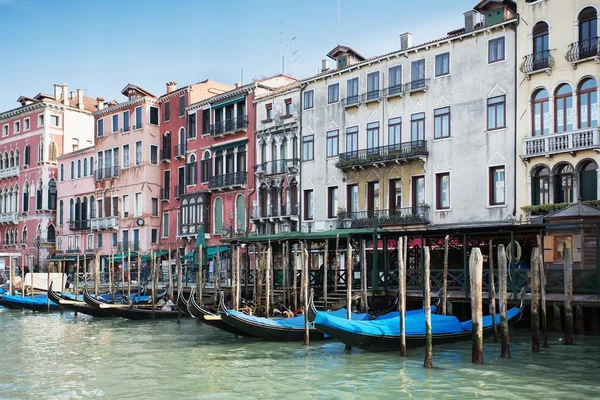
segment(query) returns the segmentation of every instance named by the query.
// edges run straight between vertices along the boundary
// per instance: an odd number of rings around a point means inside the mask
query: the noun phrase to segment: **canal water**
[[[499,344],[485,343],[484,366],[470,364],[470,343],[434,347],[434,370],[422,368],[423,349],[411,350],[406,360],[393,353],[346,352],[343,345],[335,341],[314,342],[308,348],[299,343],[268,343],[253,339],[236,339],[230,335],[188,319],[179,324],[174,321],[131,321],[120,319],[103,320],[71,313],[42,314],[0,309],[0,399],[76,399],[94,397],[112,399],[251,399],[255,398],[300,399],[410,398],[459,399],[485,398],[494,399],[600,399],[600,337],[576,337],[577,346],[562,346],[557,334],[551,334],[551,347],[535,355],[531,353],[527,330],[512,331],[512,359],[504,360],[499,357]]]

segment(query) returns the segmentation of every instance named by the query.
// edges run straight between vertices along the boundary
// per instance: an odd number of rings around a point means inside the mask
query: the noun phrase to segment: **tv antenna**
[[[281,74],[285,73],[284,72],[284,64],[283,45],[283,19],[281,19],[280,22],[280,47],[281,67]]]
[[[300,57],[296,54],[300,51],[295,49],[295,42],[298,37],[294,37],[292,38],[293,50],[292,56],[293,68],[293,76],[296,77],[295,65],[295,61],[299,59]]]

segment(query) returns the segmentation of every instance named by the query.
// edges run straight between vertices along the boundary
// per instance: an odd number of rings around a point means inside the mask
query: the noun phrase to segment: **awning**
[[[119,253],[114,255],[114,261],[116,261],[120,262],[124,260],[126,261],[128,258],[128,254],[126,253]],[[131,252],[130,255],[131,259],[137,258],[138,254],[137,252]],[[111,259],[109,255],[109,259]]]
[[[226,99],[220,102],[215,103],[211,104],[211,108],[218,108],[237,103],[244,100],[246,95],[242,95],[231,99]]]
[[[210,259],[216,256],[217,252],[222,253],[228,251],[229,247],[227,246],[212,246],[207,248],[207,257]],[[185,260],[193,260],[194,258],[194,252],[189,252],[183,256],[184,261]]]
[[[361,228],[357,229],[336,229],[324,231],[312,232],[308,233],[304,232],[285,232],[273,234],[254,236],[245,236],[226,239],[222,240],[223,243],[264,243],[270,240],[273,241],[292,240],[297,241],[304,240],[308,240],[312,241],[334,239],[339,235],[340,238],[344,238],[362,236],[372,236],[374,232],[374,229],[366,228]],[[377,229],[377,233],[384,233],[388,230],[382,229]]]
[[[217,151],[221,151],[241,146],[246,144],[249,141],[246,139],[242,140],[228,143],[213,147],[213,148],[210,149],[215,152]]]
[[[76,261],[77,259],[76,257],[70,256],[57,256],[53,257],[50,257],[45,260],[51,262],[66,261]],[[80,259],[81,261],[83,257],[80,257]]]
[[[164,250],[162,251],[150,254],[144,255],[142,258],[143,261],[151,261],[152,259],[153,254],[155,258],[157,257],[161,257],[169,254],[169,252],[168,250]]]

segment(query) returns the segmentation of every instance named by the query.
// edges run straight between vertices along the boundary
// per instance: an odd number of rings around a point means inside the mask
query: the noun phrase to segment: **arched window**
[[[64,182],[64,164],[60,164],[59,171],[59,180],[62,182]]]
[[[196,231],[197,218],[196,211],[196,199],[192,197],[192,198],[189,199],[189,220],[190,226],[189,233],[195,233]]]
[[[71,180],[75,179],[75,165],[74,161],[71,161],[70,164],[70,178]]]
[[[9,167],[9,163],[8,152],[5,151],[3,157],[3,165],[2,163],[3,168],[7,168]]]
[[[582,59],[590,57],[598,56],[598,25],[596,8],[590,7],[586,7],[578,14],[579,36],[579,58]]]
[[[81,206],[81,221],[84,221],[82,228],[85,228],[87,224],[84,222],[88,220],[88,201],[87,197],[83,197],[83,200]]]
[[[57,158],[57,147],[56,143],[52,141],[49,146],[49,161],[52,162],[56,162]]]
[[[41,210],[43,207],[43,191],[42,182],[43,181],[39,180],[36,190],[36,210]]]
[[[44,146],[43,141],[40,141],[38,145],[38,163],[44,162]]]
[[[14,203],[13,210],[14,212],[18,212],[18,207],[19,193],[19,189],[18,185],[15,185],[13,193],[14,195],[13,199]]]
[[[284,138],[281,145],[280,152],[280,159],[282,160],[286,160],[287,158],[287,140],[288,139]]]
[[[181,233],[183,234],[187,234],[190,223],[189,217],[189,213],[188,200],[184,199],[181,204],[181,221],[180,225]]]
[[[267,162],[267,146],[265,142],[264,141],[261,145],[261,161],[263,164]],[[262,167],[265,168],[266,168],[266,164]]]
[[[13,167],[15,166],[14,161],[15,161],[14,158],[14,154],[12,150],[9,153],[9,167]]]
[[[549,178],[550,172],[548,168],[544,166],[545,167],[540,167],[534,170],[532,176],[532,204],[534,205],[549,204]]]
[[[596,80],[592,78],[588,78],[581,82],[579,86],[579,114],[578,116],[579,128],[586,128],[598,126],[598,101],[597,84]]]
[[[75,202],[74,216],[74,220],[73,221],[77,223],[78,222],[82,220],[81,215],[81,199],[79,198],[77,198]]]
[[[554,203],[567,203],[573,201],[573,188],[572,184],[573,174],[573,167],[569,164],[561,164],[556,170],[555,178],[554,182],[555,188],[555,196]]]
[[[15,151],[15,166],[20,166],[19,151],[17,148]]]
[[[181,127],[179,131],[179,145],[181,146],[185,146],[186,140],[185,132],[185,128]],[[185,152],[185,147],[183,147],[183,148]],[[182,154],[181,152],[180,154]]]
[[[90,219],[94,219],[95,217],[95,199],[93,195],[91,197],[90,195],[89,210],[89,217]]]
[[[275,140],[273,140],[273,142],[271,144],[271,161],[275,162],[278,158],[277,150],[277,146]]]
[[[186,183],[188,185],[195,185],[197,182],[197,163],[195,154],[191,154],[188,158],[188,162],[186,165],[186,178],[187,176]]]
[[[222,235],[223,221],[223,217],[222,202],[221,198],[216,198],[214,202],[214,219],[213,217],[214,222],[213,233],[218,235]]]
[[[21,243],[23,244],[27,244],[28,240],[28,233],[26,225],[25,227],[24,225],[22,235],[22,239]]]
[[[59,203],[58,221],[58,225],[61,226],[63,225],[64,215],[64,205],[63,200],[60,200]]]
[[[171,143],[171,136],[170,132],[166,132],[163,136],[162,141],[162,153],[161,160],[163,160],[170,159]]]
[[[201,224],[205,223],[204,212],[204,205],[203,198],[204,197],[200,196],[197,199],[197,203],[196,203],[198,223]]]
[[[573,130],[574,116],[573,99],[571,86],[568,84],[562,84],[557,89],[555,93],[555,108],[554,112],[555,118],[555,132],[559,133]]]
[[[71,197],[69,204],[69,222],[70,222],[74,221],[75,215],[75,210],[74,201]]]
[[[29,184],[26,182],[25,181],[23,188],[23,207],[22,205],[23,212],[28,212],[29,210]]]
[[[236,201],[236,231],[242,231],[242,232],[246,230],[246,215],[244,203],[244,196],[240,194],[240,195],[237,196]]]
[[[597,172],[598,166],[596,162],[592,160],[587,160],[581,164],[579,172],[579,187],[580,199],[578,199],[582,201],[591,200],[598,200],[597,177]]]
[[[532,32],[533,36],[533,44],[534,62],[533,69],[536,70],[547,68],[550,66],[549,37],[549,28],[546,22],[540,21],[534,27]]]
[[[533,136],[537,136],[546,135],[550,133],[551,116],[549,108],[549,96],[546,89],[540,89],[535,92],[532,98],[533,131]]]
[[[94,156],[90,157],[89,166],[90,175],[94,176]]]
[[[25,145],[24,150],[24,165],[27,166],[30,164],[30,147],[29,145]]]
[[[56,232],[55,228],[53,224],[49,224],[47,230],[47,241],[50,243],[54,243],[56,238]]]
[[[56,210],[57,204],[57,191],[56,182],[53,178],[49,181],[48,188],[48,209],[51,210]]]
[[[212,174],[212,164],[211,155],[210,151],[205,151],[203,155],[202,165],[201,172],[201,181],[204,182],[208,182],[209,178]]]
[[[80,158],[77,162],[77,178],[81,178],[82,174],[82,165],[81,160]]]
[[[88,162],[87,158],[84,158],[83,161],[83,176],[86,177],[88,176]]]

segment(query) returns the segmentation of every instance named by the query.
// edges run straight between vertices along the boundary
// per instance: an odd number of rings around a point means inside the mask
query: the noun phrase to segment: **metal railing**
[[[0,170],[0,179],[3,179],[15,176],[18,176],[20,171],[20,167],[18,166],[14,166],[12,167],[5,167],[1,169]]]
[[[335,167],[342,168],[374,163],[392,161],[409,158],[428,155],[427,144],[425,140],[414,141],[372,148],[340,153],[339,160]]]
[[[381,90],[372,90],[374,91],[369,91],[361,95],[361,102],[363,103],[367,103],[373,101],[381,100],[383,91]]]
[[[288,167],[296,166],[297,168],[300,164],[300,158],[293,158],[291,159],[285,159],[265,162],[255,165],[254,169],[256,173],[263,173],[268,175],[273,174],[288,173]]]
[[[357,93],[357,95],[348,96],[348,97],[342,99],[341,102],[342,107],[352,107],[360,105],[360,97]]]
[[[91,220],[77,220],[73,221],[69,220],[67,222],[69,226],[69,229],[73,231],[76,230],[89,230],[91,226]]]
[[[425,78],[427,79],[420,79],[414,80],[405,84],[404,86],[405,92],[407,92],[426,91],[428,89],[429,79],[430,78]]]
[[[213,176],[209,178],[209,188],[212,189],[224,187],[243,185],[247,184],[247,172],[236,172],[234,173],[225,174],[221,175]]]
[[[227,133],[232,133],[243,130],[247,129],[248,125],[248,119],[247,115],[242,115],[212,124],[211,123],[209,131],[211,136],[219,136],[223,135]]]
[[[179,198],[186,193],[186,186],[184,185],[176,185],[175,188],[175,194],[176,198]]]
[[[178,236],[195,235],[199,232],[200,232],[200,228],[203,227],[203,232],[208,233],[210,232],[210,223],[208,222],[202,222],[204,223],[190,224],[186,224],[180,223],[179,225]]]
[[[565,59],[570,62],[576,62],[590,58],[596,57],[600,57],[600,37],[593,37],[595,38],[586,39],[570,44],[569,48],[565,56]]]
[[[170,147],[166,147],[161,149],[161,161],[166,161],[171,159],[171,151]]]
[[[96,180],[100,181],[101,180],[109,179],[118,177],[119,175],[119,165],[112,165],[114,166],[104,167],[100,168],[96,170]]]
[[[343,216],[339,216],[340,227],[343,227],[344,221],[348,219],[352,222],[351,228],[393,225],[427,224],[430,220],[429,214],[430,208],[428,205],[421,205],[419,206],[380,210],[376,210],[355,212],[350,212]]]
[[[281,205],[278,204],[274,207],[263,207],[259,205],[255,205],[253,208],[252,217],[253,219],[257,219],[273,217],[284,217],[299,216],[299,208],[297,203],[289,202]]]
[[[140,249],[140,242],[138,241],[132,241],[128,242],[118,242],[116,250],[118,252],[122,252],[126,253],[129,249],[132,251],[139,251]]]
[[[0,224],[16,224],[18,221],[18,216],[17,212],[6,212],[0,214]]]
[[[116,216],[110,216],[108,217],[103,217],[99,218],[91,219],[91,229],[95,230],[110,229],[114,229],[118,228],[118,217]]]
[[[384,90],[384,96],[387,97],[391,97],[396,96],[403,95],[405,91],[404,86],[405,85],[400,84],[398,85],[391,86],[385,89]]]
[[[551,68],[554,64],[554,60],[551,54],[551,50],[545,50],[530,54],[524,57],[520,67],[520,71],[526,74],[529,74],[540,71],[544,71]]]
[[[561,153],[569,153],[573,151],[596,148],[600,148],[600,136],[598,126],[592,128],[588,128],[540,136],[536,136],[523,139],[523,157],[544,156]]]
[[[164,188],[161,188],[161,200],[170,200],[171,196],[170,195],[170,188],[168,187]]]
[[[186,145],[184,144],[174,145],[174,152],[175,158],[180,158],[185,157],[186,149]]]

